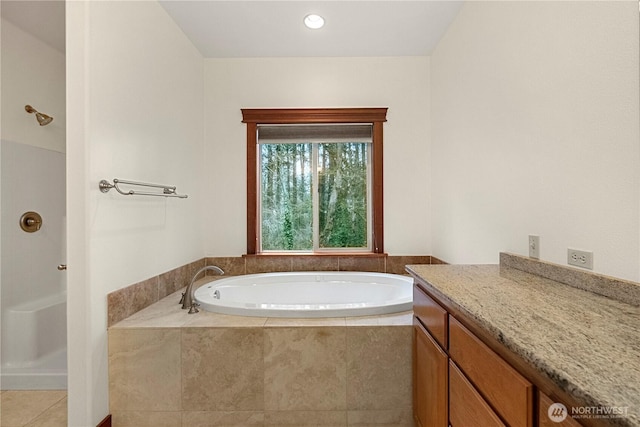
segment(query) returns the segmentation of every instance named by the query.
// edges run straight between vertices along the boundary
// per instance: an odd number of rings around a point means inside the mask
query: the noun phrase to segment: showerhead
[[[25,109],[28,113],[35,113],[37,120],[41,127],[47,125],[53,121],[53,118],[43,113],[41,113],[36,110],[31,106],[26,104]]]

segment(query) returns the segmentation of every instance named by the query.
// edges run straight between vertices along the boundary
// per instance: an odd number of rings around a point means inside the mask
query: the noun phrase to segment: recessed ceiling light
[[[319,29],[323,27],[324,25],[324,18],[316,14],[310,14],[304,17],[304,25],[311,29]]]

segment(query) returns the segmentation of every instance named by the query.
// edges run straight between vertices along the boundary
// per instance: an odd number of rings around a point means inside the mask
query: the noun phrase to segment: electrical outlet
[[[540,255],[540,237],[536,235],[529,235],[529,257],[537,259],[539,259]]]
[[[583,268],[593,270],[593,252],[589,251],[585,251],[568,248],[568,254],[567,261],[569,265],[575,266]]]

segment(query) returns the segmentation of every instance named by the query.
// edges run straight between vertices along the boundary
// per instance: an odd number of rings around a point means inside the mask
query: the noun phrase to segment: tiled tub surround
[[[201,268],[205,266],[206,259],[203,259],[187,264],[164,273],[131,285],[108,294],[107,299],[107,325],[110,326],[161,300],[167,296],[188,285],[193,275]]]
[[[449,308],[475,324],[514,355],[544,381],[555,386],[574,402],[582,406],[627,407],[627,416],[603,421],[615,425],[640,426],[640,308],[637,304],[640,288],[637,284],[509,254],[501,254],[501,265],[462,265],[440,266],[410,265],[406,268],[438,299]],[[594,292],[607,293],[609,298]],[[557,282],[544,277],[554,277]]]
[[[108,327],[157,302],[168,295],[187,286],[195,273],[206,265],[216,265],[224,270],[226,276],[273,272],[302,271],[364,271],[399,274],[406,274],[404,268],[405,264],[435,264],[443,262],[431,256],[389,256],[385,254],[375,254],[371,255],[275,255],[228,257],[211,257],[201,259],[110,293],[107,299]],[[215,275],[210,270],[207,275]]]
[[[190,315],[177,304],[181,293],[177,292],[109,328],[109,363],[110,407],[114,427],[134,427],[277,426],[412,426],[411,377],[412,313],[366,317],[308,319],[287,319],[232,316],[206,312]]]

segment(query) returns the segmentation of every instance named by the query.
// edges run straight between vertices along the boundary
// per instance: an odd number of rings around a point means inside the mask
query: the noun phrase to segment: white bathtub
[[[294,317],[298,318],[317,317],[342,317],[386,314],[412,310],[412,281],[410,277],[390,274],[363,272],[330,272],[319,272],[265,273],[230,277],[213,281],[202,286],[195,291],[195,298],[203,310],[226,314],[263,317]]]

